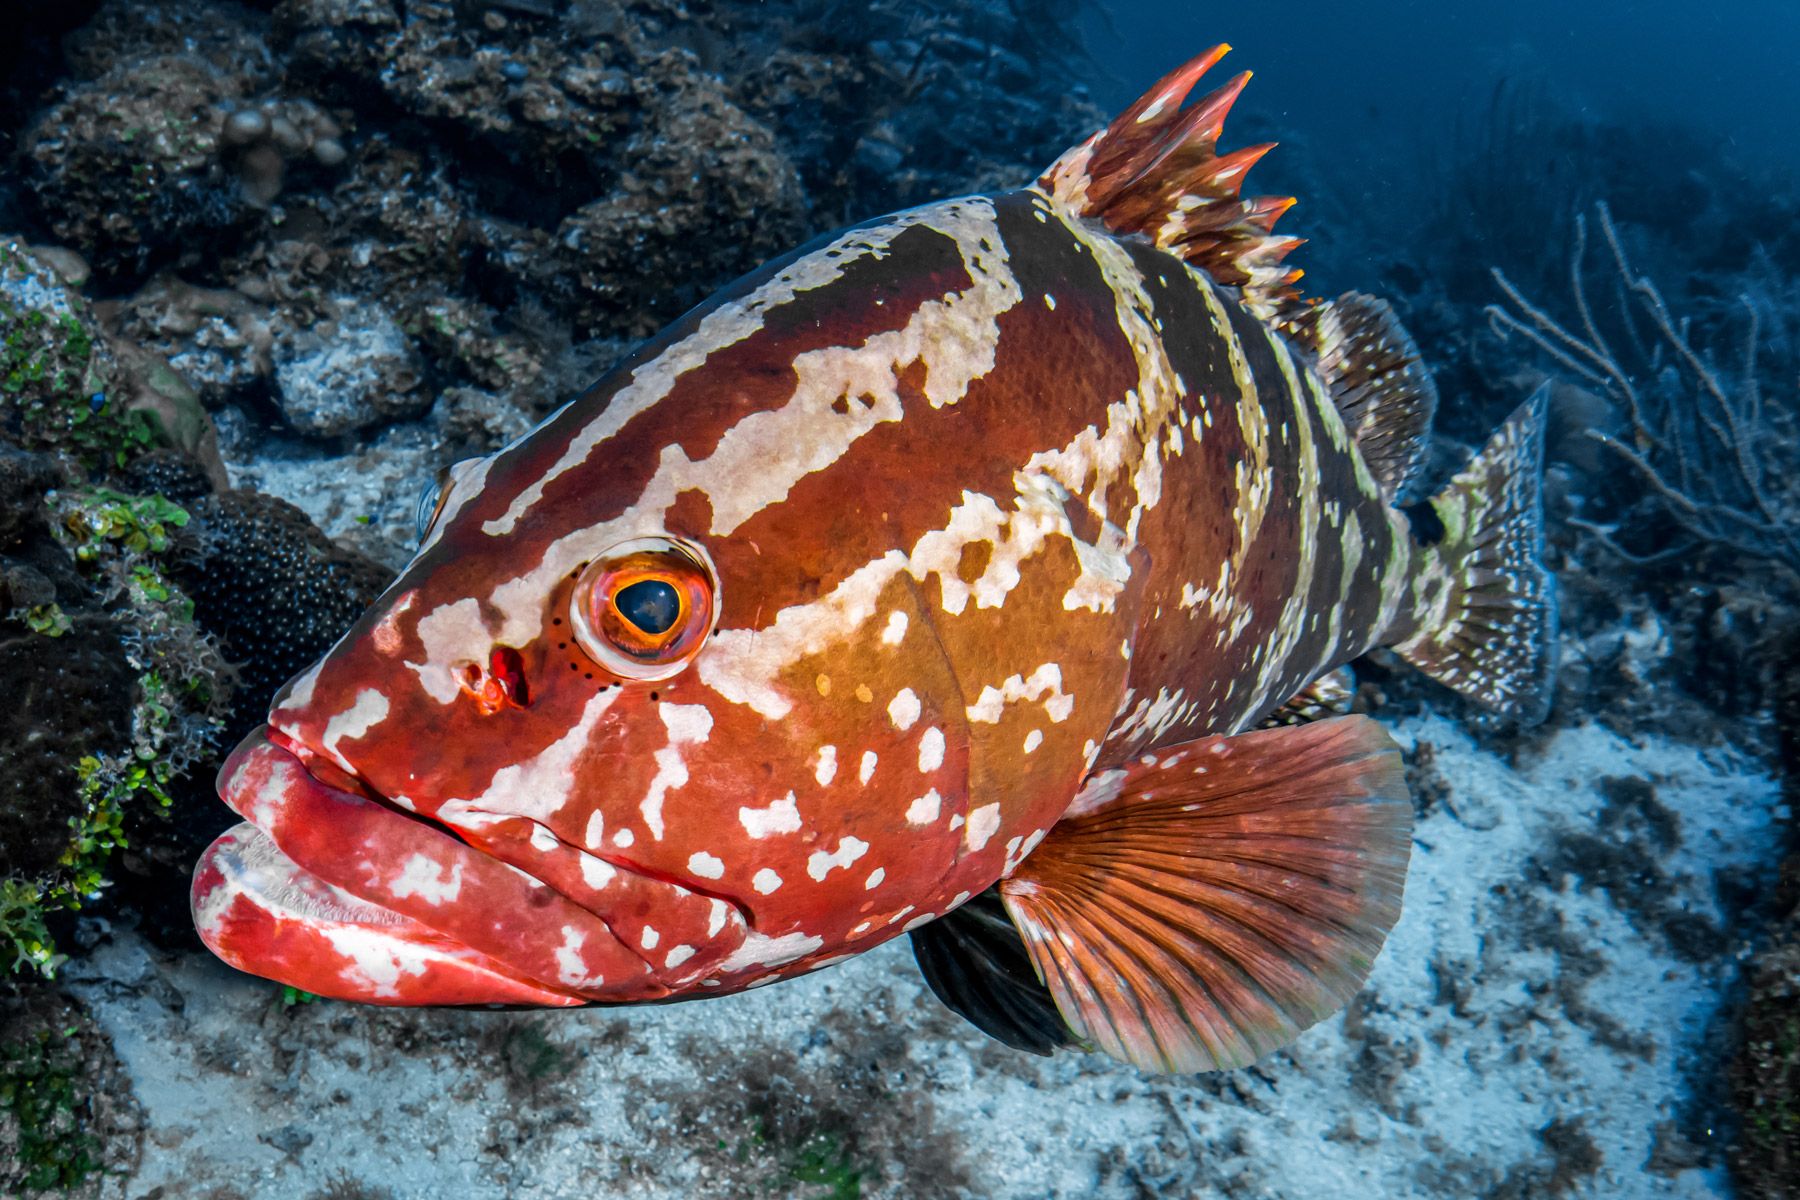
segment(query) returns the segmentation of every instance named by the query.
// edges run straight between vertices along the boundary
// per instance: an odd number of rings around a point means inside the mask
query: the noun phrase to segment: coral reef
[[[0,654],[24,696],[0,727],[7,765],[0,800],[0,966],[53,973],[64,957],[50,927],[102,892],[112,852],[125,844],[124,822],[144,799],[167,806],[167,788],[211,749],[216,714],[230,688],[224,663],[192,622],[192,605],[162,571],[170,531],[188,520],[185,511],[156,496],[135,496],[93,485],[167,445],[186,448],[199,476],[223,476],[210,423],[192,390],[154,354],[110,339],[93,305],[78,290],[88,277],[83,258],[66,250],[30,250],[9,236],[0,247],[0,496],[6,515],[0,522]]]
[[[0,1174],[0,1194],[11,1196],[46,1195],[73,1197],[96,1195],[98,1175],[136,1158],[145,1123],[126,1075],[108,1040],[84,1006],[66,997],[42,991],[10,993],[0,985]]]
[[[126,843],[126,812],[147,800],[167,808],[170,785],[210,752],[230,686],[227,668],[210,640],[193,625],[193,604],[164,573],[170,530],[188,522],[187,512],[163,499],[94,489],[49,491],[41,501],[44,538],[23,537],[10,549],[25,559],[9,569],[14,592],[23,578],[35,604],[13,608],[2,648],[9,668],[26,686],[25,702],[0,729],[10,754],[0,825],[0,944],[10,971],[29,966],[49,976],[64,961],[45,920],[51,913],[83,907],[106,887],[108,859]]]
[[[137,1142],[97,1087],[123,1095],[103,1037],[43,980],[116,918],[175,948],[192,939],[183,896],[194,851],[231,817],[211,794],[209,763],[261,717],[272,690],[326,647],[411,553],[414,497],[447,461],[493,450],[590,381],[638,339],[735,274],[819,231],[906,203],[1031,175],[1100,116],[1059,84],[1071,46],[1022,42],[1035,23],[1001,5],[921,4],[850,16],[829,6],[620,2],[285,0],[275,3],[26,0],[0,46],[0,230],[0,344],[0,654],[26,697],[0,726],[0,947],[15,990],[0,1051],[0,1191],[82,1188],[132,1160]],[[854,1195],[866,1140],[845,1121],[744,1130],[749,1176]],[[542,1038],[501,1047],[534,1090],[554,1082]],[[267,1143],[298,1159],[311,1136],[275,1131]]]
[[[1549,552],[1561,582],[1564,633],[1556,711],[1587,714],[1635,737],[1663,734],[1706,744],[1744,743],[1793,772],[1791,691],[1800,636],[1800,563],[1793,535],[1800,518],[1800,258],[1794,181],[1744,177],[1716,141],[1693,130],[1596,123],[1537,90],[1504,85],[1458,159],[1432,168],[1419,191],[1436,198],[1426,223],[1431,252],[1388,272],[1445,392],[1465,397],[1443,424],[1452,438],[1468,439],[1546,377],[1555,383],[1547,494]],[[1739,1142],[1731,1157],[1741,1185],[1752,1195],[1791,1196],[1795,1142],[1783,1119],[1800,1104],[1800,1081],[1785,1039],[1792,1006],[1792,888],[1746,896],[1740,922],[1760,945],[1749,959],[1746,1008],[1694,1079],[1695,1096],[1733,1095]],[[1565,844],[1576,857],[1571,878],[1611,881],[1655,907],[1653,896],[1631,880],[1655,879],[1665,851],[1649,845],[1636,857]],[[1448,711],[1441,697],[1378,665],[1370,674],[1383,699]],[[1538,739],[1500,738],[1494,744],[1528,753]],[[1701,1148],[1660,1156],[1658,1162],[1712,1154]],[[1793,816],[1770,850],[1796,838]],[[1721,1063],[1736,1055],[1728,1088]],[[1453,441],[1437,461],[1458,461]]]
[[[1692,344],[1688,323],[1673,316],[1656,285],[1633,268],[1607,205],[1602,201],[1595,214],[1622,293],[1632,301],[1613,314],[1624,328],[1617,338],[1632,354],[1626,362],[1597,324],[1584,280],[1587,221],[1576,216],[1570,285],[1584,333],[1572,333],[1523,296],[1500,270],[1495,279],[1511,307],[1490,306],[1488,320],[1498,334],[1527,341],[1574,381],[1603,395],[1625,414],[1625,427],[1615,436],[1603,430],[1586,431],[1630,470],[1622,490],[1644,497],[1614,524],[1654,530],[1643,509],[1655,505],[1687,537],[1635,554],[1615,541],[1616,531],[1570,516],[1569,523],[1594,535],[1605,548],[1641,567],[1690,553],[1698,542],[1773,562],[1800,588],[1800,397],[1774,396],[1765,402],[1758,361],[1765,310],[1780,320],[1798,316],[1762,299],[1743,294],[1743,360],[1734,379],[1728,379]]]
[[[188,518],[165,555],[164,570],[193,606],[193,624],[230,668],[229,702],[214,706],[217,729],[212,745],[222,754],[265,720],[269,700],[279,686],[317,658],[368,605],[392,577],[387,569],[327,539],[298,509],[275,497],[241,488],[213,493],[189,463],[185,479],[177,477],[178,465],[165,462],[152,472],[141,459],[137,476],[152,475],[158,491],[179,491]],[[141,812],[124,824],[132,849],[121,857],[113,873],[117,903],[136,915],[146,933],[168,944],[189,948],[195,946],[186,900],[186,882],[199,851],[237,818],[213,796],[213,770],[200,770],[173,781],[167,790],[174,803],[151,819]]]
[[[193,519],[171,571],[195,601],[197,622],[216,639],[223,656],[234,664],[246,719],[232,722],[230,732],[240,735],[262,719],[263,711],[276,689],[321,655],[385,587],[392,575],[382,567],[331,542],[295,507],[275,497],[247,490],[230,490],[188,502]]]
[[[1047,84],[1023,50],[999,51],[1003,39],[1034,24],[964,5],[850,21],[801,12],[803,37],[771,44],[766,9],[727,4],[702,17],[673,4],[467,5],[427,0],[399,9],[388,1],[282,0],[268,16],[221,0],[106,5],[72,42],[69,77],[31,125],[22,145],[37,211],[52,235],[86,253],[125,295],[117,302],[116,329],[174,362],[211,406],[241,400],[308,436],[329,438],[422,412],[443,386],[483,387],[537,414],[563,395],[543,363],[571,341],[646,334],[737,272],[841,221],[995,180],[1026,178],[1099,114]],[[858,147],[880,143],[875,170],[846,170]],[[971,143],[996,157],[970,164]],[[980,138],[955,124],[980,119]]]
[[[639,338],[737,272],[823,228],[919,199],[1031,174],[1099,114],[1049,81],[1075,48],[1029,35],[1032,23],[1001,5],[899,5],[856,18],[794,4],[783,32],[764,6],[727,3],[696,12],[663,0],[572,4],[283,0],[270,6],[214,0],[24,6],[5,58],[0,212],[20,233],[0,239],[0,424],[8,449],[5,580],[9,666],[37,697],[4,731],[29,764],[6,804],[42,817],[6,825],[4,925],[19,960],[52,970],[62,955],[49,927],[124,870],[113,901],[173,928],[165,895],[193,848],[223,817],[194,764],[255,723],[273,688],[323,649],[410,552],[413,497],[446,461],[494,449],[585,383]],[[146,819],[133,796],[178,802],[172,821]],[[305,512],[227,481],[272,486],[304,502]],[[963,147],[978,142],[994,157],[970,163]]]
[[[1746,1200],[1791,1200],[1800,1194],[1800,920],[1791,912],[1751,968],[1742,1043],[1733,1071],[1733,1089],[1743,1127],[1731,1158]]]
[[[1734,1174],[1745,1200],[1796,1200],[1800,1195],[1800,829],[1791,814],[1800,810],[1800,635],[1791,635],[1775,656],[1782,670],[1776,708],[1785,798],[1791,811],[1786,860],[1768,906],[1774,914],[1768,939],[1748,972],[1748,996],[1744,1003],[1741,1036],[1730,1072],[1730,1087],[1741,1128],[1730,1158]]]
[[[1725,186],[1729,163],[1692,131],[1601,124],[1509,85],[1406,203],[1425,207],[1370,231],[1310,187],[1305,213],[1336,213],[1337,244],[1309,248],[1309,266],[1368,248],[1449,396],[1434,462],[1441,475],[1546,373],[1558,376],[1548,536],[1565,595],[1564,669],[1554,719],[1534,733],[1488,728],[1411,670],[1365,663],[1359,702],[1407,723],[1421,812],[1419,908],[1364,1001],[1269,1073],[1154,1087],[1078,1059],[1019,1063],[933,1013],[905,964],[880,959],[721,1008],[549,1022],[510,1014],[390,1014],[303,1003],[179,952],[189,942],[184,879],[195,849],[232,816],[211,796],[209,765],[262,716],[272,690],[326,647],[411,554],[415,497],[444,464],[506,444],[656,328],[739,272],[824,230],[938,196],[1023,182],[1103,118],[1068,81],[1089,74],[1068,31],[1079,0],[878,0],[859,6],[808,0],[22,0],[0,45],[0,279],[0,660],[24,689],[0,728],[0,961],[19,990],[0,1004],[0,1191],[92,1186],[96,1168],[129,1171],[130,1189],[269,1186],[296,1195],[537,1188],[542,1194],[651,1194],[674,1178],[696,1193],[1124,1195],[1330,1189],[1353,1176],[1428,1195],[1625,1194],[1652,1172],[1669,1195],[1698,1194],[1719,1182],[1706,1079],[1722,1052],[1694,1031],[1767,921],[1774,930],[1750,974],[1733,1087],[1744,1118],[1733,1164],[1747,1195],[1791,1197],[1796,1157],[1794,898],[1762,878],[1779,830],[1763,781],[1733,756],[1702,762],[1665,738],[1776,752],[1782,687],[1794,677],[1795,374],[1800,372],[1800,213],[1791,189]],[[1432,1105],[1445,1090],[1482,1097],[1486,1124],[1448,1128]],[[1609,196],[1591,272],[1578,212]],[[391,1150],[331,1136],[346,1117],[394,1138]],[[370,1076],[412,1110],[403,1122],[367,1105]],[[1428,712],[1470,715],[1473,743]],[[1284,1119],[1319,1149],[1298,1162]],[[226,1144],[205,1133],[257,1112]]]

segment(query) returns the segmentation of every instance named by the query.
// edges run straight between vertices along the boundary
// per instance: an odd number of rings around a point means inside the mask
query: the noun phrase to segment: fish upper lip
[[[447,824],[402,808],[316,750],[265,726],[248,735],[221,767],[217,788],[222,799],[271,841],[298,870],[379,909],[385,909],[509,968],[545,988],[592,999],[595,988],[627,986],[646,999],[666,990],[651,977],[655,966],[598,916],[531,875],[472,845]],[[581,953],[555,945],[558,939],[578,935]]]
[[[347,768],[329,756],[271,725],[266,725],[261,732],[269,743],[292,756],[311,779],[327,788],[361,797],[397,815],[443,833],[466,845],[468,840],[454,827],[436,817],[401,805],[375,787],[354,770]],[[223,798],[226,775],[221,771],[218,790]]]
[[[447,834],[474,852],[505,862],[484,849],[470,844],[463,831],[438,817],[398,805],[352,769],[270,725],[264,733],[270,743],[294,756],[309,776],[326,787],[356,794],[402,817]],[[568,842],[540,822],[532,821],[532,825],[555,839],[559,848],[599,859],[615,870],[730,905],[748,928],[753,916],[740,897],[695,886],[689,881],[614,853]],[[654,973],[658,965],[647,952],[629,938],[614,935],[622,946]]]
[[[343,763],[270,725],[264,731],[269,742],[293,755],[310,776],[326,786],[354,793],[404,817],[445,833],[480,854],[506,861],[484,848],[470,843],[465,831],[439,817],[398,804]],[[747,930],[754,927],[754,912],[741,896],[711,889],[702,884],[605,849],[569,842],[547,825],[519,814],[491,814],[525,821],[555,840],[559,849],[578,853],[600,860],[617,871],[730,906]],[[613,935],[653,973],[658,964],[632,938]]]
[[[262,734],[272,744],[294,756],[314,778],[329,786],[360,793],[373,800],[385,799],[359,775],[351,770],[344,769],[305,743],[270,724],[263,727]],[[338,779],[328,778],[326,773],[337,775]]]

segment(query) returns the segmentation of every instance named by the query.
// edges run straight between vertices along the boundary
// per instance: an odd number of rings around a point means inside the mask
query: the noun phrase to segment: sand
[[[1364,991],[1348,1009],[1250,1070],[1160,1079],[1082,1052],[1042,1060],[1005,1050],[943,1010],[923,987],[902,942],[801,980],[705,1003],[550,1014],[371,1009],[328,1002],[283,1006],[280,989],[201,956],[160,955],[128,929],[112,929],[67,975],[113,1039],[149,1121],[140,1162],[103,1191],[127,1197],[745,1196],[1230,1197],[1711,1196],[1727,1192],[1722,1170],[1697,1167],[1722,1006],[1744,949],[1727,902],[1764,882],[1776,850],[1777,786],[1741,755],[1655,741],[1634,744],[1595,724],[1560,731],[1529,759],[1509,766],[1448,720],[1427,716],[1396,727],[1406,747],[1428,746],[1413,781],[1430,806],[1418,824],[1405,910]]]

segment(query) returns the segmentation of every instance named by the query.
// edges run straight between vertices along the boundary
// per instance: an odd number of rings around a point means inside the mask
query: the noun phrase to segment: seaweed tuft
[[[192,602],[163,570],[173,531],[188,523],[187,511],[160,496],[133,496],[104,489],[50,491],[44,502],[50,534],[74,565],[77,586],[86,585],[81,610],[62,615],[62,629],[42,629],[29,608],[17,619],[39,637],[56,633],[55,645],[10,640],[4,647],[20,672],[40,681],[43,713],[53,708],[77,716],[76,737],[42,779],[12,781],[21,818],[31,806],[24,790],[35,784],[51,794],[42,811],[62,814],[62,827],[47,825],[30,854],[8,853],[0,886],[0,968],[52,976],[65,960],[51,927],[55,914],[79,910],[107,889],[109,860],[129,843],[125,824],[133,807],[169,808],[171,783],[213,751],[232,674],[210,639],[194,627]],[[84,683],[56,685],[73,664]],[[46,740],[22,729],[18,741],[29,745]],[[70,698],[83,694],[84,707]]]
[[[45,988],[11,990],[0,981],[0,1172],[0,1195],[24,1198],[95,1195],[96,1185],[135,1155],[144,1122],[108,1039],[82,1006]]]

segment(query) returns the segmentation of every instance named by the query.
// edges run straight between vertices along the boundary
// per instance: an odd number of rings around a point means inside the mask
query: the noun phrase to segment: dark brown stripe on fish
[[[999,317],[993,369],[974,379],[959,401],[934,409],[922,393],[924,364],[912,362],[899,373],[904,419],[878,425],[851,444],[832,466],[799,479],[782,503],[762,510],[714,549],[721,572],[751,568],[772,585],[755,599],[761,615],[727,596],[726,625],[759,628],[783,608],[828,592],[855,570],[891,551],[910,552],[922,535],[943,528],[967,494],[988,495],[1004,511],[1017,498],[1014,476],[1037,453],[1061,449],[1136,382],[1135,361],[1113,315],[1113,297],[1090,253],[1058,224],[1034,219],[1030,193],[1013,193],[994,200],[1006,261],[1022,299]],[[924,581],[928,609],[941,614],[942,598],[934,581]]]

